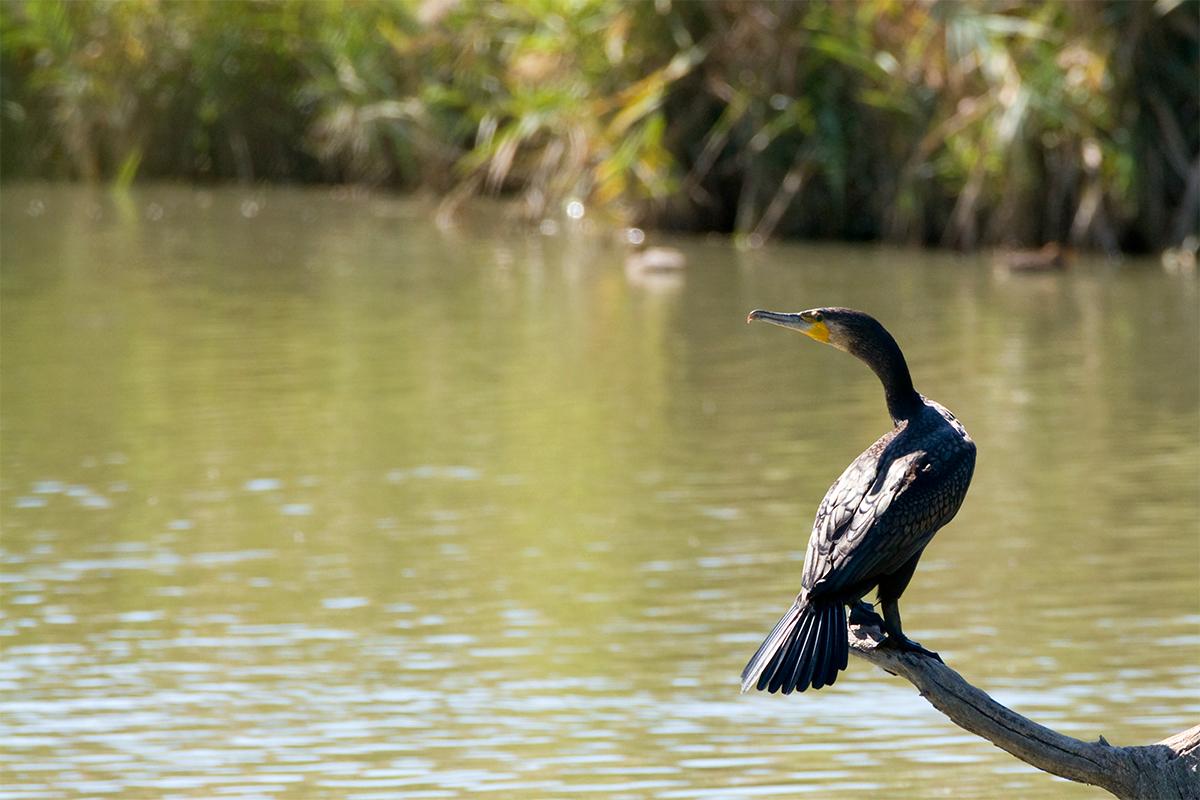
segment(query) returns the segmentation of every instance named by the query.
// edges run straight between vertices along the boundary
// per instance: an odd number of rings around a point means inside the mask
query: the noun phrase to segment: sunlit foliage
[[[426,0],[419,2],[97,0],[1,2],[2,174],[130,181],[136,178],[356,181],[437,191],[449,206],[482,191],[516,196],[531,219],[559,213],[570,200],[612,217],[734,232],[752,244],[777,234],[937,243],[966,248],[997,242],[1067,241],[1108,250],[1165,247],[1197,231],[1200,206],[1200,4],[1196,0],[1144,2],[924,2],[889,0],[806,2],[622,2],[618,0]]]

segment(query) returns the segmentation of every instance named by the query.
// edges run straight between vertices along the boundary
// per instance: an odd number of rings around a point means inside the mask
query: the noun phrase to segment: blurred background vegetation
[[[479,192],[512,196],[531,219],[560,214],[575,200],[597,217],[684,229],[734,232],[751,245],[777,235],[940,244],[961,248],[1060,241],[1111,251],[1174,247],[1200,226],[1200,1],[1046,2],[627,2],[620,0],[429,0],[408,2],[95,0],[0,2],[0,168],[4,177],[130,182],[143,179],[356,182],[435,193],[448,211]]]

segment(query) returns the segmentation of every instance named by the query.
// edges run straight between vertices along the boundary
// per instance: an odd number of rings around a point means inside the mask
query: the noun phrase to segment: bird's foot
[[[912,652],[919,653],[934,659],[940,663],[945,663],[937,652],[928,649],[924,647],[917,642],[901,634],[890,633],[885,640],[880,646],[887,646],[905,652]]]
[[[885,625],[884,619],[877,613],[873,609],[872,605],[865,601],[860,601],[850,606],[849,624],[853,625],[873,627],[883,629]]]

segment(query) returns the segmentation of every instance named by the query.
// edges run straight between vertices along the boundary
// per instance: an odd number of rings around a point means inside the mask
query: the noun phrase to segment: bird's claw
[[[880,646],[889,646],[895,649],[905,652],[913,652],[922,654],[935,660],[943,664],[945,663],[938,653],[924,647],[917,642],[902,635],[898,637],[894,634],[890,634]]]

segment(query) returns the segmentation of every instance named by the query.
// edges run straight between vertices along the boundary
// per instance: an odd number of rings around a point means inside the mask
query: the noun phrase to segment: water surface
[[[1194,724],[1200,716],[1200,386],[1200,318],[1195,278],[1166,276],[1152,262],[1082,262],[1071,273],[1018,279],[994,274],[987,259],[869,247],[783,245],[741,253],[722,240],[673,240],[690,261],[682,280],[629,280],[615,243],[564,224],[551,234],[528,232],[488,211],[442,230],[425,204],[345,192],[150,188],[127,194],[62,187],[5,186],[2,195],[3,382],[0,386],[0,648],[0,798],[459,798],[729,798],[850,796],[1084,798],[1100,793],[1047,777],[949,724],[905,683],[857,660],[833,689],[786,698],[737,694],[738,672],[795,592],[812,515],[826,487],[888,424],[877,380],[853,358],[776,328],[742,324],[749,308],[850,304],[877,313],[904,346],[919,389],[955,410],[980,446],[974,485],[957,520],[933,541],[903,602],[907,629],[970,680],[1030,717],[1076,737],[1145,744]]]

